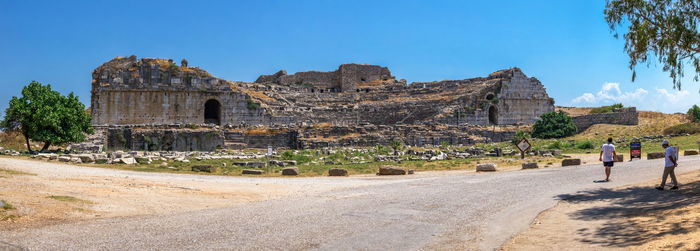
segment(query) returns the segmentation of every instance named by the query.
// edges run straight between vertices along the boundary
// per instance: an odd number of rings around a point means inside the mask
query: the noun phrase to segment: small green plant
[[[451,144],[447,141],[441,141],[440,144],[441,148],[445,149]]]
[[[396,155],[398,154],[398,151],[403,149],[403,142],[402,142],[398,140],[392,140],[389,144],[393,151],[393,154]]]
[[[15,208],[14,206],[7,202],[3,200],[0,200],[1,203],[0,204],[4,204],[3,205],[1,208],[4,210],[14,210]]]
[[[581,141],[576,143],[576,148],[581,149],[593,149],[594,147],[593,143],[590,141]]]
[[[551,138],[561,138],[573,135],[575,134],[577,130],[576,126],[571,118],[563,110],[558,112],[553,112],[545,113],[541,115],[539,120],[534,124],[532,134],[533,137],[546,139]]]
[[[588,113],[592,114],[609,113],[615,112],[613,111],[616,109],[623,108],[624,106],[620,103],[616,103],[618,104],[615,104],[607,106],[603,106],[595,108],[594,108]]]
[[[246,98],[246,108],[250,110],[254,110],[260,108],[260,103],[255,102],[251,99],[250,98]]]
[[[69,202],[88,202],[71,196],[62,196],[54,195],[52,196],[47,196],[47,198],[49,198],[60,201]]]
[[[510,141],[514,144],[515,144],[519,143],[521,140],[525,139],[528,139],[528,141],[531,137],[530,133],[526,131],[521,130],[517,130],[515,134],[512,141]]]

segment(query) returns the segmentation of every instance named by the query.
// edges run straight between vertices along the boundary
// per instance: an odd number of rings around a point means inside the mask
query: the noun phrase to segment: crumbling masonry
[[[261,76],[254,82],[229,81],[217,78],[197,67],[190,67],[184,59],[179,66],[171,60],[131,57],[116,57],[93,71],[91,106],[94,126],[103,131],[106,148],[115,149],[150,150],[211,150],[218,148],[264,147],[268,145],[295,148],[342,145],[373,145],[398,140],[414,145],[449,143],[454,144],[468,144],[476,142],[506,140],[513,132],[507,128],[535,122],[541,114],[554,110],[553,101],[539,80],[528,77],[518,68],[497,71],[486,77],[457,80],[407,83],[403,80],[397,80],[386,67],[357,64],[343,64],[337,70],[329,72],[308,71],[289,75],[284,71]]]

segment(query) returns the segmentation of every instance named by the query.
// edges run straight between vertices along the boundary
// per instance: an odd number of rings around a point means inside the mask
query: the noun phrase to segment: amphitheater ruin
[[[92,75],[91,111],[97,134],[93,139],[110,150],[185,151],[201,150],[282,147],[298,149],[332,146],[369,146],[398,140],[408,145],[434,145],[443,144],[464,145],[484,142],[509,140],[519,126],[534,123],[542,113],[554,111],[554,101],[539,80],[527,76],[518,68],[496,71],[488,76],[459,80],[408,83],[404,80],[397,80],[386,67],[360,64],[344,64],[329,72],[311,71],[289,74],[283,70],[270,75],[262,75],[253,82],[231,81],[217,78],[197,67],[191,67],[184,58],[178,66],[173,60],[131,56],[114,58],[95,69]]]

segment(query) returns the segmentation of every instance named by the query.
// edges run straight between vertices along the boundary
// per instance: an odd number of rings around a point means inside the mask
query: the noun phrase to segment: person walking
[[[612,168],[614,164],[614,160],[616,155],[615,146],[612,144],[613,140],[612,138],[608,138],[607,143],[602,145],[600,154],[599,159],[599,161],[602,161],[605,169],[605,173],[606,177],[605,182],[610,181],[611,168]]]
[[[668,141],[664,140],[662,143],[662,147],[665,148],[665,165],[661,183],[659,187],[656,187],[657,190],[664,190],[667,179],[669,174],[674,185],[669,189],[674,190],[678,190],[678,183],[675,174],[675,169],[677,166],[677,160],[676,149],[670,146]]]

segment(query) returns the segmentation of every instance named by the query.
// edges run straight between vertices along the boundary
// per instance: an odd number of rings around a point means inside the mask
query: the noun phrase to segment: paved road
[[[404,182],[380,182],[376,185],[362,186],[301,196],[257,202],[235,207],[166,215],[104,219],[73,224],[58,225],[20,231],[0,232],[0,241],[37,250],[63,249],[67,250],[102,249],[106,250],[135,249],[139,250],[208,249],[262,250],[369,250],[466,249],[493,250],[519,232],[526,229],[530,221],[540,212],[555,205],[556,196],[590,189],[607,188],[633,184],[656,178],[661,174],[661,160],[619,163],[614,170],[612,183],[593,183],[602,176],[602,168],[598,165],[480,174],[464,174],[444,176],[409,178]],[[700,157],[683,157],[680,163],[679,174],[700,169]]]

